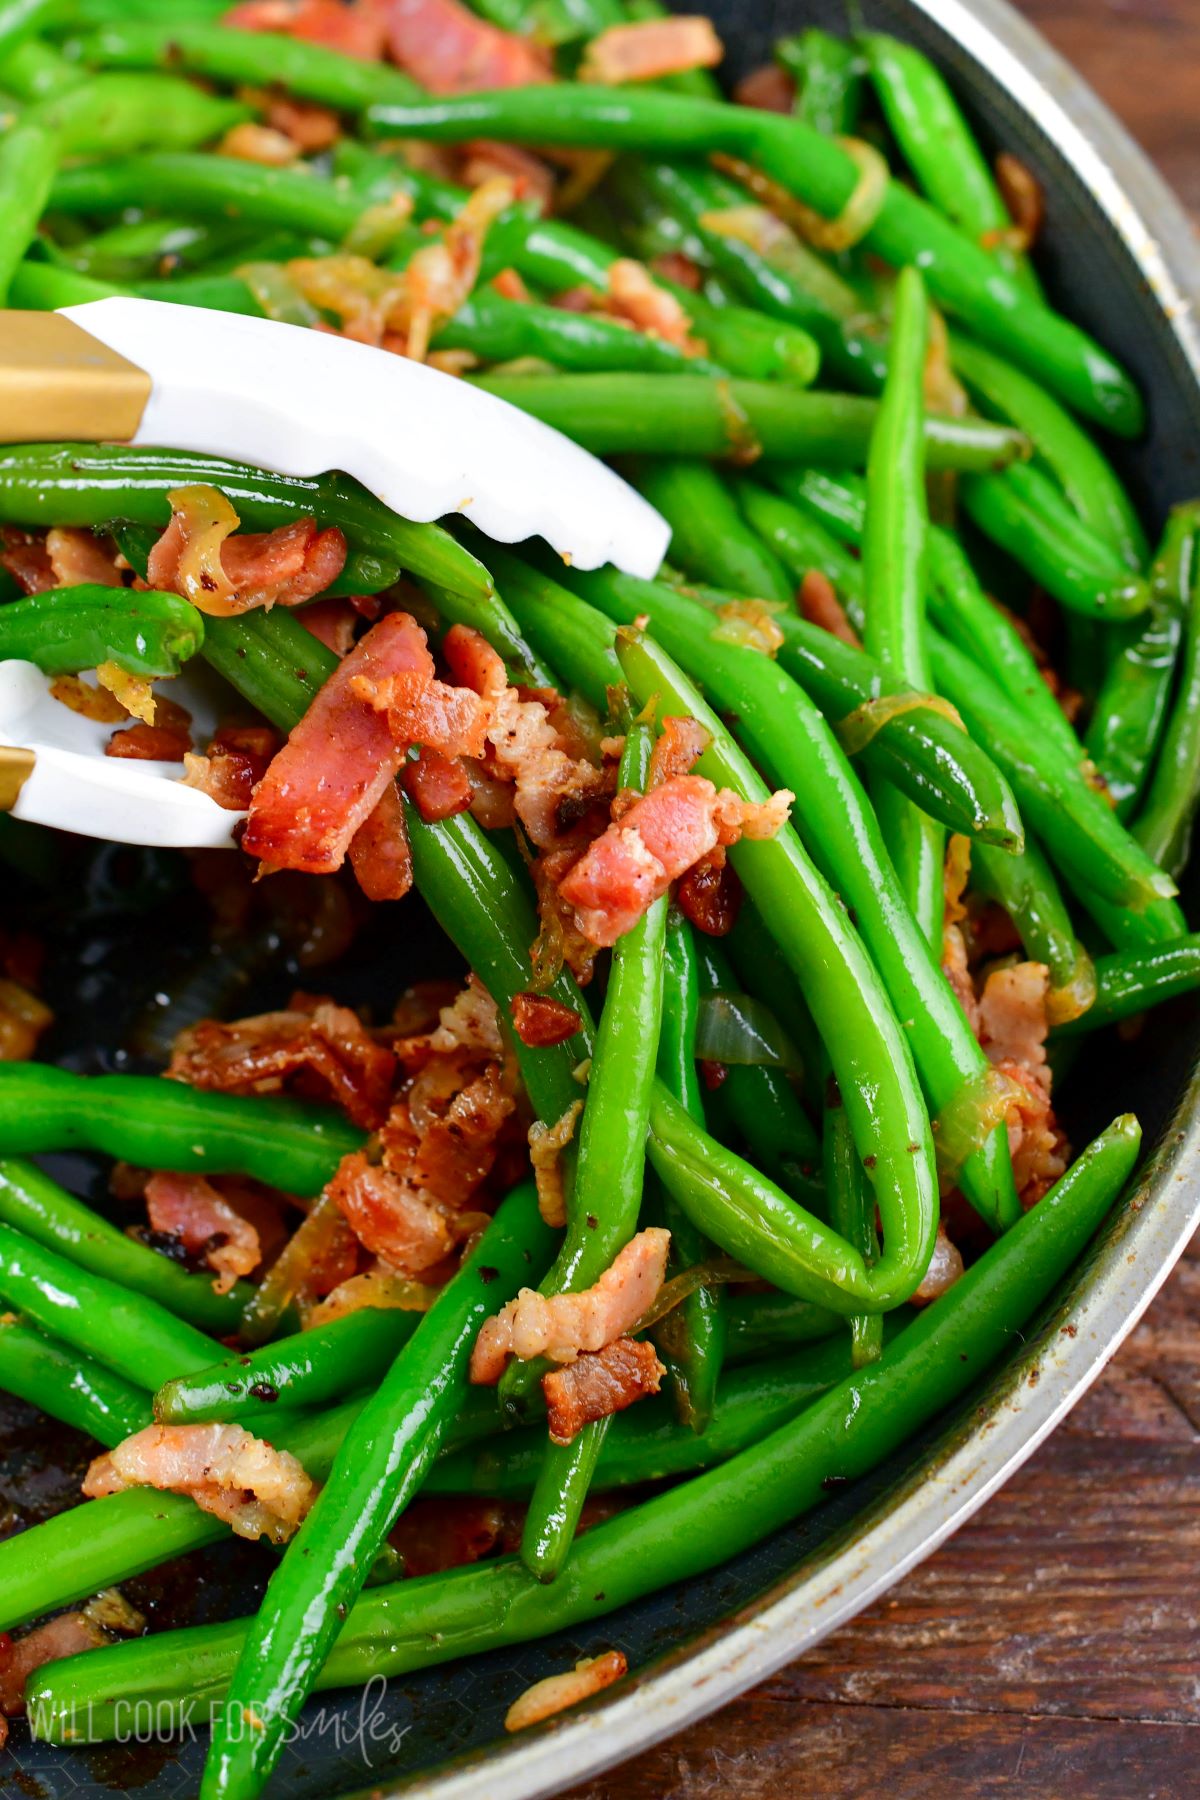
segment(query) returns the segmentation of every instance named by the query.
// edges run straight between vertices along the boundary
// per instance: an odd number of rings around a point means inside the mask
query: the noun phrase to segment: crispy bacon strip
[[[928,1267],[919,1286],[911,1298],[911,1303],[919,1306],[928,1304],[937,1299],[962,1276],[964,1269],[963,1257],[946,1232],[943,1225],[939,1223],[933,1253]]]
[[[382,57],[385,43],[385,22],[375,0],[360,0],[344,5],[341,0],[244,0],[221,18],[224,25],[252,31],[281,33],[326,46],[362,60],[375,61]]]
[[[741,79],[734,87],[733,94],[736,104],[789,115],[792,111],[796,95],[795,83],[789,74],[775,63],[760,67]]]
[[[707,16],[675,16],[609,27],[590,40],[577,76],[581,81],[607,84],[652,81],[671,74],[717,66],[723,60],[724,48]]]
[[[610,266],[607,297],[608,308],[615,317],[627,320],[637,331],[664,339],[693,354],[699,353],[704,347],[691,336],[691,321],[679,300],[657,283],[643,264],[633,259],[619,258]]]
[[[603,1690],[624,1676],[627,1671],[627,1661],[622,1651],[610,1650],[597,1657],[580,1661],[571,1671],[548,1677],[533,1684],[523,1692],[509,1709],[505,1719],[505,1729],[512,1733],[539,1723]]]
[[[56,583],[61,586],[88,584],[116,587],[123,586],[122,576],[116,565],[117,552],[111,539],[98,537],[88,529],[53,527],[46,533],[45,548]]]
[[[215,1423],[184,1426],[151,1425],[93,1461],[82,1484],[85,1497],[98,1498],[138,1486],[188,1494],[200,1508],[227,1522],[238,1535],[253,1539],[264,1536],[276,1544],[289,1540],[315,1499],[315,1486],[298,1460],[234,1424]]]
[[[345,1156],[327,1190],[360,1241],[372,1254],[382,1257],[390,1266],[408,1275],[418,1275],[435,1266],[449,1253],[453,1240],[445,1217],[408,1182],[380,1166],[372,1165],[364,1152]]]
[[[575,1009],[547,995],[525,992],[514,996],[512,1008],[513,1027],[520,1040],[528,1047],[547,1047],[565,1042],[581,1029],[581,1017]]]
[[[16,1639],[5,1633],[0,1634],[0,1749],[4,1744],[5,1719],[22,1715],[25,1710],[25,1690],[30,1676],[48,1663],[104,1646],[109,1641],[99,1623],[82,1610],[62,1614]]]
[[[150,1225],[155,1230],[178,1238],[189,1252],[201,1254],[218,1277],[213,1286],[218,1293],[227,1293],[240,1277],[248,1276],[259,1264],[262,1252],[258,1230],[203,1176],[158,1171],[152,1174],[147,1184],[145,1196]]]
[[[349,846],[348,855],[359,886],[369,901],[378,902],[402,899],[411,889],[413,877],[412,858],[402,804],[396,784],[392,782],[385,789],[375,807],[354,835]]]
[[[402,765],[406,746],[393,736],[388,717],[357,691],[358,681],[377,685],[403,675],[428,689],[433,684],[433,666],[423,630],[405,613],[392,613],[373,626],[327,680],[254,791],[242,848],[272,868],[285,867],[312,873],[331,873],[341,866],[354,835],[375,808]]]
[[[185,755],[184,784],[198,788],[229,810],[244,811],[249,807],[254,789],[265,773],[280,744],[278,734],[266,725],[226,725],[219,728],[210,744],[206,755]]]
[[[308,604],[297,611],[296,616],[305,629],[328,649],[340,658],[344,658],[352,648],[359,615],[351,598],[336,597]]]
[[[597,1351],[626,1334],[652,1303],[664,1279],[671,1233],[653,1226],[640,1232],[624,1247],[596,1284],[584,1291],[547,1297],[527,1288],[482,1326],[471,1356],[470,1375],[474,1384],[493,1385],[498,1382],[510,1354],[526,1361],[544,1354],[561,1363],[570,1363],[583,1351]]]
[[[426,823],[432,823],[458,814],[471,806],[473,790],[470,778],[461,760],[447,757],[439,751],[423,747],[417,760],[408,762],[404,771],[405,788]]]
[[[230,1023],[204,1020],[178,1035],[166,1074],[171,1078],[203,1090],[247,1094],[279,1092],[294,1080],[298,1091],[333,1100],[364,1130],[376,1129],[386,1117],[396,1065],[392,1051],[371,1039],[355,1012],[325,1001],[308,1007],[261,1015]]]
[[[783,789],[762,805],[743,801],[730,790],[718,790],[705,778],[690,775],[674,777],[638,800],[593,843],[560,883],[561,896],[574,907],[577,926],[591,942],[606,948],[631,929],[673,881],[719,846],[733,844],[742,836],[757,838],[773,837],[786,822],[794,795]]]
[[[652,749],[646,784],[647,791],[653,790],[672,778],[690,773],[693,765],[711,743],[711,735],[707,728],[691,717],[669,716],[662,720],[661,732]]]
[[[800,610],[804,618],[852,647],[861,648],[861,641],[850,622],[833,585],[823,573],[817,570],[809,570],[802,579],[797,596]]]
[[[549,1433],[552,1443],[568,1445],[586,1424],[622,1411],[644,1396],[658,1393],[665,1370],[650,1342],[621,1337],[598,1352],[581,1354],[573,1364],[543,1376],[542,1387],[548,1408]]]
[[[723,937],[731,931],[739,915],[743,893],[742,885],[735,871],[726,859],[723,847],[719,848],[688,869],[676,884],[675,901],[681,912],[697,929],[710,936]]]
[[[388,49],[392,59],[434,94],[482,91],[544,82],[552,78],[550,54],[530,40],[492,25],[455,0],[383,0]]]
[[[113,733],[105,747],[105,753],[109,758],[177,762],[182,761],[199,762],[205,759],[190,757],[191,739],[187,728],[139,722],[127,728]],[[198,785],[194,781],[189,783],[185,775],[185,785]]]
[[[217,617],[234,616],[254,607],[295,606],[323,592],[340,574],[347,556],[346,539],[338,527],[318,528],[315,518],[304,517],[267,533],[238,533],[238,516],[224,495],[209,486],[196,485],[171,491],[172,521],[150,552],[146,576],[152,588],[177,592],[203,612]]]

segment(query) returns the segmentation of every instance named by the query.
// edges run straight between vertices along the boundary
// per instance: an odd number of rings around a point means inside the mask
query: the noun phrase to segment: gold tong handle
[[[152,380],[146,372],[93,337],[74,321],[53,312],[10,311],[0,314],[0,443],[76,441],[126,441],[135,437],[152,390]]]
[[[10,812],[15,805],[24,785],[36,765],[36,754],[32,749],[16,746],[0,746],[0,812]]]

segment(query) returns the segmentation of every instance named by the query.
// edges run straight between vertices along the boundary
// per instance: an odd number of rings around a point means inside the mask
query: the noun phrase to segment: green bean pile
[[[251,533],[309,520],[345,533],[346,566],[329,591],[417,609],[436,649],[452,626],[482,633],[514,682],[575,697],[622,735],[621,802],[647,792],[665,719],[703,727],[695,773],[753,806],[790,789],[790,824],[729,848],[742,910],[711,932],[665,893],[617,941],[589,989],[563,968],[541,988],[580,1022],[566,1043],[528,1044],[512,1021],[531,988],[539,909],[520,832],[483,829],[469,810],[430,823],[404,794],[416,889],[495,1004],[531,1115],[547,1129],[584,1102],[562,1169],[566,1225],[547,1224],[531,1181],[510,1190],[423,1313],[368,1306],[308,1330],[268,1283],[220,1286],[112,1225],[27,1159],[72,1148],[154,1171],[249,1178],[297,1198],[318,1230],[339,1165],[374,1144],[341,1110],[292,1096],[223,1094],[140,1075],[86,1076],[25,1059],[0,1064],[0,1386],[112,1449],[143,1429],[242,1422],[322,1484],[252,1616],[115,1643],[38,1670],[25,1697],[39,1734],[63,1745],[115,1735],[124,1706],[147,1702],[163,1726],[212,1711],[204,1800],[252,1800],[310,1694],[571,1630],[731,1558],[877,1465],[1002,1359],[1108,1215],[1136,1163],[1141,1128],[1128,1114],[1034,1185],[1010,1147],[1015,1087],[948,947],[963,918],[1004,922],[997,971],[1043,970],[1050,1068],[1067,1080],[1073,1040],[1196,988],[1200,949],[1176,898],[1200,787],[1200,501],[1143,522],[1103,447],[1144,429],[1143,397],[1119,362],[1044,298],[1031,221],[1009,215],[1003,188],[942,76],[919,51],[884,36],[807,30],[776,45],[771,108],[729,101],[707,69],[679,66],[622,86],[581,81],[622,27],[661,28],[653,0],[470,0],[505,55],[537,51],[554,80],[432,95],[401,67],[292,34],[224,24],[213,0],[0,0],[0,302],[40,310],[121,293],[335,328],[347,318],[305,284],[313,267],[394,286],[469,203],[469,147],[486,140],[551,159],[559,209],[511,194],[485,231],[475,283],[432,319],[431,357],[611,459],[668,520],[672,547],[656,580],[566,566],[537,543],[502,549],[462,525],[407,522],[339,473],[301,481],[170,448],[34,443],[0,448],[0,521],[7,547],[67,527],[113,541],[140,576],[180,487],[216,488]],[[147,585],[22,587],[0,573],[0,653],[60,678],[111,667],[135,681],[168,680],[197,658],[278,733],[294,731],[338,661],[284,606],[221,618]],[[663,1394],[550,1439],[541,1357],[511,1360],[496,1390],[468,1380],[479,1328],[523,1289],[580,1294],[649,1226],[666,1226],[679,1305],[651,1328],[667,1372]],[[0,1543],[0,1631],[23,1626],[229,1534],[187,1494],[131,1485]],[[517,1553],[401,1581],[388,1534],[415,1496],[480,1496],[525,1507]],[[941,1200],[955,1190],[984,1249],[929,1304],[921,1286],[948,1246]],[[319,146],[278,142],[281,98],[326,132]],[[616,1514],[578,1536],[590,1492],[621,1496]],[[631,270],[653,319],[623,314],[615,296]]]

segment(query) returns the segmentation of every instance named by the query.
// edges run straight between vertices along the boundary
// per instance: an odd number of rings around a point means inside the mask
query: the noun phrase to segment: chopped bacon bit
[[[239,1536],[255,1539],[265,1535],[272,1543],[285,1543],[293,1534],[315,1499],[316,1487],[292,1453],[278,1449],[235,1424],[214,1423],[183,1426],[150,1425],[92,1462],[82,1486],[86,1497],[97,1498],[138,1486],[188,1494],[202,1510],[226,1521]]]
[[[592,977],[598,947],[584,935],[577,925],[573,909],[560,893],[560,880],[577,860],[577,848],[569,847],[559,852],[548,852],[535,858],[530,869],[537,895],[540,930],[531,953],[534,982],[539,987],[550,986],[565,965],[581,986],[586,986]]]
[[[708,16],[674,16],[612,26],[590,39],[577,75],[580,81],[607,84],[653,81],[672,74],[717,66],[723,60],[724,48]]]
[[[647,791],[651,791],[674,777],[689,774],[694,764],[711,743],[711,732],[691,716],[666,716],[661,723],[661,732],[652,749],[646,784]]]
[[[1011,1062],[1018,1063],[1041,1085],[1049,1089],[1049,1072],[1045,1049],[1048,1028],[1046,1005],[1049,988],[1049,969],[1039,962],[1023,962],[993,971],[987,978],[978,1007],[980,1043],[991,1061],[998,1066]]]
[[[486,747],[488,708],[470,687],[444,683],[434,678],[432,660],[425,646],[425,635],[406,614],[392,614],[383,620],[360,642],[359,651],[395,619],[406,620],[410,630],[406,637],[410,653],[408,662],[397,657],[397,666],[382,674],[366,670],[354,673],[349,683],[352,694],[378,714],[386,714],[391,736],[397,744],[430,747],[448,756],[481,755]],[[420,637],[419,648],[411,633]]]
[[[1039,238],[1045,215],[1045,195],[1040,183],[1029,168],[1010,152],[1002,152],[996,157],[995,172],[1006,208],[1010,215],[1022,249],[1030,250]]]
[[[1034,1206],[1064,1173],[1070,1160],[1070,1146],[1058,1123],[1050,1102],[1047,1084],[1018,1062],[1005,1058],[995,1066],[1015,1082],[1020,1090],[1008,1114],[1008,1139],[1017,1190],[1025,1211]]]
[[[80,676],[64,675],[52,679],[49,692],[53,698],[74,712],[96,723],[109,724],[125,723],[129,716],[126,710],[109,691],[86,682]]]
[[[562,1228],[566,1222],[565,1198],[560,1160],[561,1153],[572,1140],[584,1103],[582,1099],[574,1101],[552,1127],[537,1119],[530,1127],[528,1137],[530,1159],[534,1173],[540,1215],[546,1224],[553,1228]]]
[[[268,92],[253,97],[262,107],[267,125],[285,135],[303,153],[315,153],[331,148],[341,137],[341,126],[336,112],[315,102],[296,99],[286,94]]]
[[[555,176],[547,163],[524,147],[492,140],[474,140],[463,145],[459,180],[473,190],[500,177],[511,183],[517,200],[535,203],[542,214],[550,212],[555,196]]]
[[[625,319],[639,331],[675,344],[692,355],[702,353],[703,345],[691,336],[691,322],[682,304],[669,292],[657,284],[643,264],[628,258],[618,258],[609,268],[607,298],[610,309],[616,317]]]
[[[944,915],[941,969],[961,1006],[973,1031],[978,1035],[979,1023],[978,1002],[970,969],[970,955],[962,926],[968,914],[963,898],[970,871],[970,839],[956,834],[948,839],[944,871]]]
[[[704,273],[700,266],[682,252],[668,250],[653,257],[649,264],[650,271],[660,279],[699,293],[703,285]]]
[[[539,1723],[609,1687],[626,1674],[628,1665],[623,1653],[613,1650],[591,1659],[585,1659],[576,1664],[573,1671],[551,1676],[533,1684],[522,1693],[506,1714],[505,1727],[508,1732],[515,1732]]]
[[[17,1639],[6,1633],[0,1634],[0,1747],[4,1744],[5,1719],[23,1715],[25,1708],[25,1691],[30,1677],[46,1664],[102,1647],[110,1641],[99,1623],[83,1610],[58,1615]]]
[[[440,1496],[417,1500],[406,1509],[389,1534],[389,1543],[403,1558],[405,1577],[419,1577],[478,1562],[498,1549],[516,1549],[520,1538],[519,1514],[499,1502],[464,1496]]]
[[[172,520],[150,553],[146,574],[151,587],[180,593],[202,612],[219,617],[233,616],[255,607],[295,606],[323,592],[340,574],[347,556],[346,538],[336,526],[319,530],[315,518],[305,517],[266,533],[238,533],[238,515],[223,494],[202,484],[171,491]]]
[[[434,1055],[463,1051],[493,1060],[502,1059],[504,1046],[496,1004],[482,982],[472,972],[464,986],[437,1010],[437,1024],[424,1048]],[[418,1047],[409,1045],[410,1054]]]
[[[464,758],[462,763],[471,788],[470,810],[477,823],[486,830],[511,829],[516,819],[513,785],[494,776],[485,764],[478,759]]]
[[[469,1378],[476,1384],[493,1385],[498,1382],[510,1354],[526,1361],[545,1354],[558,1363],[571,1363],[583,1351],[597,1351],[626,1334],[653,1302],[664,1279],[671,1233],[653,1226],[632,1237],[598,1281],[585,1291],[546,1296],[527,1288],[483,1324],[472,1353]]]
[[[861,640],[852,625],[832,583],[820,570],[809,570],[800,584],[797,599],[802,616],[809,622],[822,628],[841,641],[856,648],[861,648]]]
[[[385,25],[375,0],[358,0],[358,4],[342,4],[342,0],[243,0],[222,18],[223,25],[253,31],[281,33],[326,46],[362,60],[375,61],[382,57],[385,41]]]
[[[376,903],[403,899],[411,889],[413,878],[412,859],[403,807],[396,784],[392,782],[385,789],[375,807],[358,829],[349,845],[348,854],[358,885],[368,900]]]
[[[683,915],[699,930],[709,937],[724,937],[731,931],[739,915],[743,894],[742,883],[726,858],[723,848],[719,848],[684,872],[676,885],[675,901]]]
[[[596,1353],[585,1353],[567,1368],[546,1374],[541,1383],[548,1408],[549,1433],[551,1441],[559,1445],[569,1444],[586,1424],[622,1411],[644,1396],[657,1394],[665,1371],[651,1342],[622,1337]]]
[[[579,1013],[568,1005],[547,995],[526,992],[515,995],[512,1006],[513,1027],[520,1040],[528,1047],[547,1047],[565,1042],[581,1029],[582,1023]]]
[[[796,96],[796,88],[792,77],[775,63],[758,67],[734,86],[733,97],[737,104],[761,110],[786,114],[792,113]]]
[[[360,616],[350,598],[336,597],[315,602],[297,610],[296,617],[306,630],[328,649],[340,658],[344,658],[353,646],[356,627]]]
[[[300,147],[289,135],[269,124],[252,121],[242,121],[229,129],[216,147],[216,154],[235,159],[272,167],[285,167],[295,163],[300,155]]]
[[[419,757],[405,765],[404,778],[405,789],[426,823],[434,823],[471,808],[473,793],[472,782],[461,759],[448,757],[434,748],[422,748]]]
[[[392,613],[373,626],[326,681],[254,792],[243,848],[272,868],[287,867],[321,875],[340,868],[355,832],[370,815],[399,770],[406,747],[394,739],[387,717],[356,692],[356,681],[379,684],[403,673],[430,688],[434,669],[423,632],[406,613]]]
[[[434,94],[484,91],[544,82],[552,78],[552,63],[548,52],[529,39],[496,27],[470,11],[460,0],[383,0],[389,53],[394,61]]]
[[[140,722],[112,735],[105,748],[105,755],[115,758],[156,761],[179,762],[186,758],[191,762],[204,761],[188,755],[191,749],[191,737],[186,727],[158,726]],[[185,785],[198,785],[191,781],[185,776]]]
[[[24,531],[10,526],[0,527],[0,563],[16,580],[26,595],[38,593],[60,585],[51,564],[43,534]]]
[[[359,1152],[343,1158],[328,1190],[362,1245],[408,1276],[421,1274],[443,1260],[451,1249],[452,1239],[445,1217],[400,1177],[370,1163],[365,1153]]]
[[[562,897],[574,907],[577,926],[591,942],[607,948],[632,927],[677,878],[721,844],[733,844],[743,835],[753,838],[773,837],[785,824],[794,795],[782,789],[761,805],[745,801],[728,789],[719,791],[705,778],[690,775],[674,777],[637,801],[620,822],[614,822],[589,848],[559,884]]]
[[[28,1061],[34,1056],[39,1038],[54,1021],[54,1013],[28,987],[12,979],[0,978],[0,1061]]]
[[[184,783],[206,792],[220,805],[230,810],[243,811],[249,807],[254,789],[263,777],[279,747],[279,735],[269,726],[228,724],[217,729],[205,756],[186,755]]]
[[[517,270],[508,267],[498,272],[492,279],[491,285],[495,291],[503,297],[518,302],[529,302],[532,298],[529,289]]]
[[[217,1293],[226,1293],[240,1277],[248,1276],[261,1262],[261,1245],[257,1230],[203,1177],[162,1171],[152,1174],[147,1184],[145,1195],[151,1229],[178,1238],[189,1252],[202,1255],[219,1278],[213,1284]]]
[[[117,549],[110,537],[99,537],[87,529],[54,527],[46,533],[45,547],[56,582],[61,586],[88,584],[115,587],[123,586],[121,573],[117,566]]]
[[[260,1015],[227,1024],[205,1019],[179,1034],[166,1075],[204,1091],[247,1094],[282,1092],[293,1082],[297,1093],[335,1101],[364,1130],[376,1129],[386,1117],[396,1063],[392,1051],[374,1041],[353,1011],[320,1000],[305,1007],[294,1003],[291,1010]]]
[[[931,1260],[919,1286],[910,1299],[911,1304],[921,1306],[931,1303],[948,1290],[964,1274],[963,1256],[947,1234],[943,1225],[939,1223]]]

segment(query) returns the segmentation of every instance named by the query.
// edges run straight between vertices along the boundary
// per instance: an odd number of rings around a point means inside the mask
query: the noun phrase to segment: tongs
[[[0,313],[0,442],[112,441],[205,453],[296,477],[343,470],[404,518],[424,523],[458,513],[499,543],[542,537],[567,561],[586,570],[610,562],[627,573],[649,577],[657,572],[671,537],[666,521],[614,472],[559,433],[465,382],[390,353],[292,325],[118,296],[50,313]],[[0,806],[22,819],[120,842],[181,847],[230,845],[239,817],[181,781],[178,763],[117,760],[104,755],[109,732],[53,699],[48,678],[31,662],[0,662]],[[212,684],[188,670],[173,681],[171,693],[191,711],[197,728],[216,721]]]

